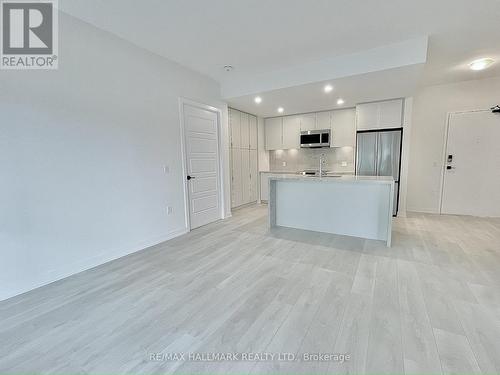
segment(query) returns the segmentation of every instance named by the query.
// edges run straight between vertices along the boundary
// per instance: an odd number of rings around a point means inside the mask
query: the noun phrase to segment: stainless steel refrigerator
[[[363,131],[357,132],[356,167],[356,174],[367,176],[393,176],[395,183],[395,190],[393,210],[393,215],[397,215],[399,195],[400,166],[401,162],[402,129],[389,129],[391,130]]]

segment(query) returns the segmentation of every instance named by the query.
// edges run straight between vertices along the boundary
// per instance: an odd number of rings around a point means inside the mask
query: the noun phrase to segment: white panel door
[[[258,130],[257,117],[250,114],[249,119],[249,124],[250,144],[250,149],[255,150],[257,150],[258,144]]]
[[[441,213],[448,214],[469,215],[487,217],[500,217],[500,148],[498,144],[500,137],[500,115],[493,114],[489,111],[450,114],[447,140]]]
[[[283,118],[283,149],[296,149],[300,148],[300,116],[287,116]]]
[[[355,147],[356,143],[356,112],[354,108],[349,109],[337,110],[332,112],[332,132],[331,147],[343,147],[347,146],[351,147]]]
[[[300,115],[300,130],[302,131],[311,130],[315,130],[316,128],[316,114],[314,113],[309,113],[311,114],[306,114]]]
[[[316,128],[320,130],[326,129],[330,129],[331,127],[331,116],[332,112],[327,111],[329,112],[320,112],[316,113]]]
[[[240,148],[241,144],[241,113],[238,111],[231,108],[229,110],[230,129],[231,135],[231,147],[238,148]]]
[[[193,229],[217,220],[221,218],[220,185],[220,180],[218,164],[220,157],[218,145],[218,122],[216,113],[206,110],[188,105],[184,105],[184,128],[186,148],[186,160],[188,177],[189,209],[190,228]]]
[[[257,201],[258,197],[258,161],[257,150],[250,150],[250,202],[254,202]]]
[[[249,115],[246,113],[241,113],[241,145],[240,147],[244,149],[249,149],[250,147],[250,143],[249,122]]]
[[[283,135],[282,126],[282,116],[277,118],[269,118],[265,120],[265,134],[266,150],[273,150],[282,149],[282,133]]]
[[[242,204],[246,204],[250,202],[250,159],[249,157],[251,152],[247,149],[241,149],[241,165],[242,197]]]
[[[241,149],[237,148],[232,148],[231,151],[232,176],[231,183],[232,181],[231,188],[231,206],[234,207],[240,206],[242,203],[242,181],[241,158]]]

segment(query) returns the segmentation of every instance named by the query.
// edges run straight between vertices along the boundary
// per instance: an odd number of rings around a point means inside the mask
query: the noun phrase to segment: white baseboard
[[[408,207],[407,210],[407,212],[423,213],[434,214],[439,214],[441,213],[436,210],[432,209],[413,208],[412,208]]]
[[[163,235],[143,241],[141,241],[125,249],[121,248],[112,249],[102,252],[101,254],[72,263],[63,265],[61,267],[46,271],[39,280],[26,287],[21,288],[17,290],[4,290],[0,291],[0,301],[8,299],[68,277],[104,264],[131,254],[148,248],[182,235],[188,232],[187,228],[182,228]]]

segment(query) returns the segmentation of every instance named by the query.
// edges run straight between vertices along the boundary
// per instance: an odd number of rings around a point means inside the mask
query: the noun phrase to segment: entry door
[[[217,114],[210,111],[185,104],[184,107],[184,127],[186,150],[187,179],[189,196],[189,216],[191,229],[193,229],[212,222],[221,219],[221,215],[219,163],[218,130]]]
[[[443,187],[441,213],[447,214],[470,215],[488,217],[500,217],[500,115],[494,114],[489,111],[450,114],[445,159],[444,182]]]

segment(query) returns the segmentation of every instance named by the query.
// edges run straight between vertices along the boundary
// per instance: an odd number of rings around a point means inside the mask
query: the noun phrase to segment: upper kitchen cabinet
[[[300,129],[301,131],[314,130],[316,129],[316,113],[307,113],[309,114],[304,114],[300,115]]]
[[[231,108],[229,110],[231,138],[231,147],[238,148],[242,147],[241,146],[241,113],[238,111]]]
[[[326,129],[330,129],[331,127],[331,120],[332,112],[328,111],[329,112],[320,112],[316,113],[316,128],[319,130]]]
[[[258,142],[258,130],[257,117],[252,115],[249,115],[249,127],[250,145],[250,149],[253,150],[257,150]]]
[[[249,115],[246,113],[241,112],[241,124],[240,122],[241,131],[240,136],[241,134],[241,145],[240,147],[245,149],[249,149],[250,145],[250,141],[249,122]]]
[[[397,99],[388,101],[371,103],[360,104],[356,106],[357,126],[357,130],[385,129],[388,128],[398,128],[403,126],[403,99]]]
[[[265,119],[265,136],[266,150],[277,150],[283,148],[283,119],[281,116],[276,118],[271,118]]]
[[[301,122],[301,118],[298,116],[287,116],[283,118],[283,140],[282,149],[289,149],[300,148],[300,140]]]
[[[382,127],[393,128],[398,128],[403,126],[403,99],[397,99],[399,100],[394,100],[382,102],[379,103],[380,107],[380,124]]]
[[[356,143],[356,111],[353,107],[348,109],[336,110],[331,113],[331,147],[343,147],[347,146],[351,147],[355,147]]]

